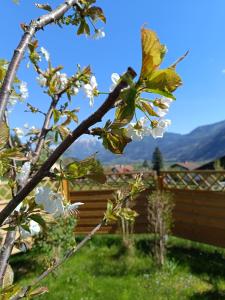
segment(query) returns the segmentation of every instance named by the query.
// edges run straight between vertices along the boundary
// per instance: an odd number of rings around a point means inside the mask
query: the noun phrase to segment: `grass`
[[[194,300],[209,299],[225,299],[225,251],[222,249],[189,242],[179,239],[171,239],[168,251],[168,257],[164,268],[160,270],[156,267],[151,256],[147,254],[151,248],[151,240],[145,236],[137,237],[135,242],[136,246],[136,253],[132,256],[126,255],[118,237],[110,236],[100,237],[98,236],[85,247],[54,274],[43,281],[42,285],[48,286],[50,293],[41,296],[40,299],[85,300],[139,300],[190,299]],[[41,271],[40,254],[30,252],[30,253],[17,255],[12,258],[11,264],[15,272],[15,279],[17,283],[24,284],[30,281],[33,277]]]

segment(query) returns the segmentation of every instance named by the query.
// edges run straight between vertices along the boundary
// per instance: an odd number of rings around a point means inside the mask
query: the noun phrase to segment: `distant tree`
[[[145,159],[143,162],[142,167],[145,168],[149,168],[149,165],[147,160]]]
[[[152,158],[152,162],[153,170],[157,172],[158,175],[160,171],[160,169],[164,168],[163,167],[163,160],[162,153],[161,153],[159,148],[157,147],[156,147],[153,153]]]
[[[216,171],[220,171],[224,170],[224,168],[220,159],[216,160],[215,160],[214,164],[214,168]]]

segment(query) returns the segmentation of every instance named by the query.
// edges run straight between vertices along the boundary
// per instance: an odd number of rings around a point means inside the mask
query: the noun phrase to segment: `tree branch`
[[[114,90],[107,98],[103,104],[91,115],[87,119],[80,123],[74,131],[70,133],[54,151],[50,156],[43,164],[40,168],[34,175],[31,179],[18,193],[7,205],[0,213],[0,226],[13,211],[23,200],[41,181],[46,175],[50,169],[57,160],[72,144],[76,140],[88,130],[92,126],[98,122],[100,122],[103,116],[113,107],[119,96],[122,89],[127,88],[128,84],[126,80],[122,80]],[[128,68],[125,76],[129,76],[135,79],[136,73],[132,68]]]
[[[55,108],[60,98],[59,96],[54,96],[54,98],[52,100],[48,110],[45,116],[44,122],[40,133],[38,139],[37,144],[36,146],[33,154],[34,154],[32,161],[33,164],[35,164],[38,160],[40,156],[44,143],[46,136],[47,135],[50,123],[54,108]]]
[[[14,52],[13,56],[11,60],[2,85],[0,93],[0,123],[4,118],[4,113],[6,108],[7,102],[11,92],[12,87],[16,74],[18,68],[26,50],[28,45],[31,41],[36,32],[43,28],[49,24],[54,22],[60,19],[71,7],[75,6],[77,0],[68,0],[64,3],[59,6],[54,10],[47,14],[43,15],[36,20],[30,22],[30,25],[26,29],[17,47]]]
[[[8,263],[8,260],[11,254],[14,244],[16,235],[16,231],[8,231],[5,238],[4,244],[1,249],[0,254],[0,287],[2,287],[3,283],[4,277]]]

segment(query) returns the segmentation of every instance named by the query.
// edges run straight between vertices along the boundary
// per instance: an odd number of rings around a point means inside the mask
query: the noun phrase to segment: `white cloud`
[[[222,73],[225,74],[225,69],[224,70],[223,68]]]

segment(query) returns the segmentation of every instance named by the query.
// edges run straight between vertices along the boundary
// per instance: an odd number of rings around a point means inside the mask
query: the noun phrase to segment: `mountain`
[[[187,134],[165,133],[164,138],[155,140],[151,137],[145,137],[142,141],[129,143],[126,148],[123,155],[115,155],[104,149],[100,141],[93,138],[83,138],[74,143],[68,150],[65,155],[68,157],[74,157],[82,159],[97,152],[97,157],[104,163],[129,163],[146,159],[151,159],[155,146],[159,146],[165,160],[170,161],[202,161],[211,160],[225,155],[225,120],[217,123],[198,127],[189,133]]]

